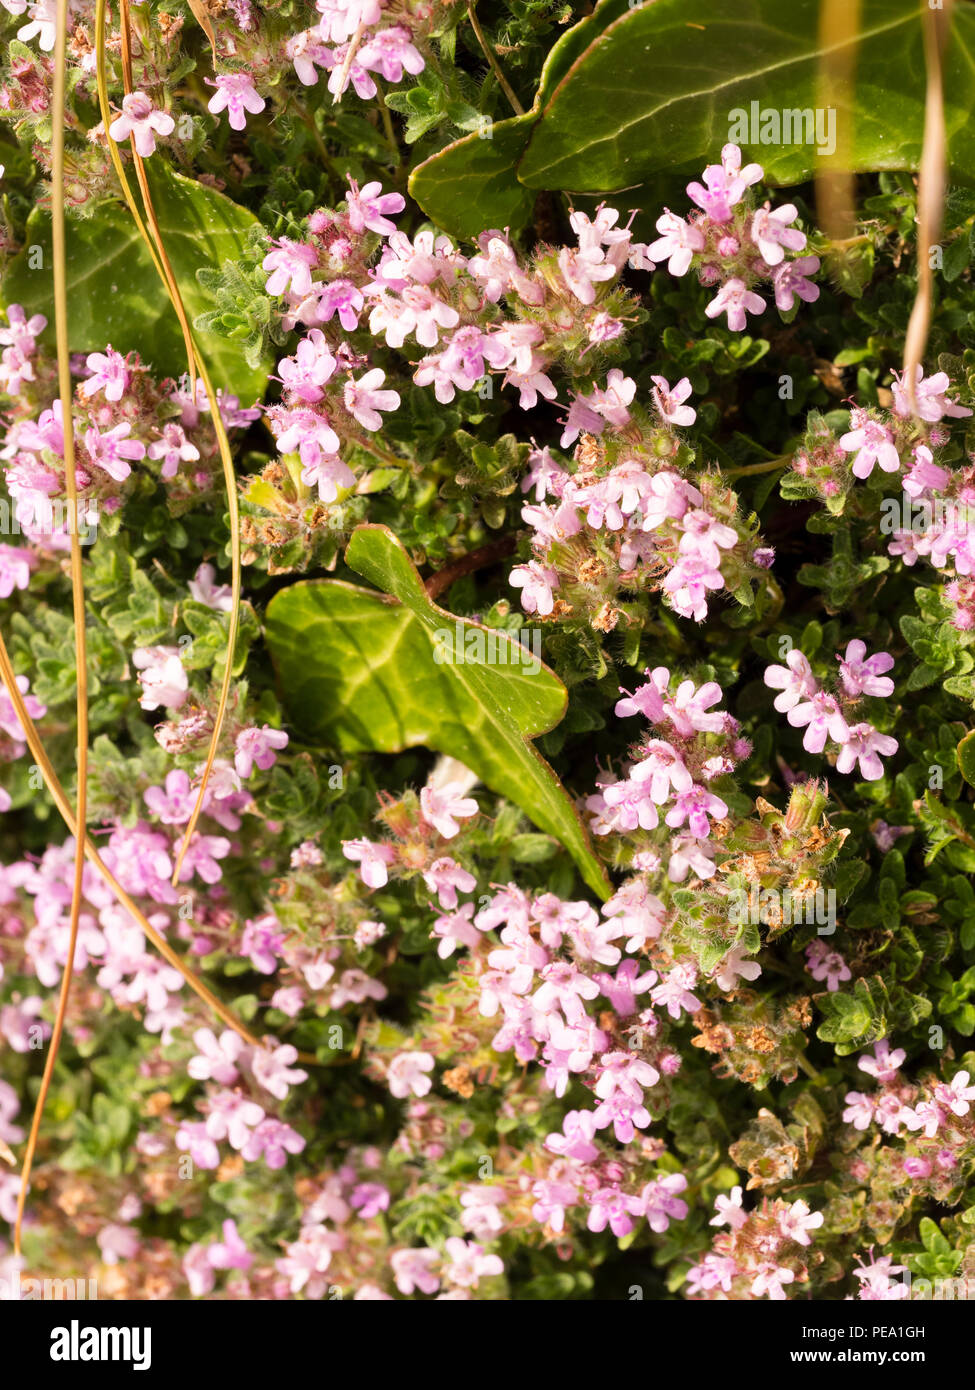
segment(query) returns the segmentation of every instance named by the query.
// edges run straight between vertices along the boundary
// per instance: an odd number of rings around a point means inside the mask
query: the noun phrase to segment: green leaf
[[[658,0],[626,11],[591,42],[543,106],[517,173],[527,187],[596,192],[631,187],[666,168],[696,168],[715,159],[722,144],[735,137],[731,112],[745,110],[750,126],[739,142],[747,159],[758,159],[773,183],[802,183],[822,164],[815,141],[782,140],[785,131],[750,130],[751,109],[776,112],[824,109],[818,88],[822,48],[819,0],[792,0],[785,23],[779,0]],[[863,0],[856,55],[855,104],[849,167],[855,170],[918,168],[922,140],[925,86],[920,9],[914,0]],[[955,8],[952,40],[946,57],[945,103],[951,163],[964,179],[975,150],[969,114],[975,95],[971,52],[975,46],[975,16],[967,6]]]
[[[967,733],[959,742],[956,750],[959,769],[965,781],[971,785],[975,786],[975,730]]]
[[[482,231],[489,228],[519,230],[526,225],[531,215],[534,197],[514,176],[513,169],[525,149],[535,116],[529,113],[487,126],[484,131],[458,139],[416,167],[409,177],[409,192],[432,221],[457,238],[472,240]]]
[[[567,692],[559,679],[540,662],[534,669],[512,636],[451,615],[431,601],[405,548],[386,527],[367,524],[356,529],[346,551],[346,562],[381,592],[331,580],[300,581],[276,595],[267,607],[266,636],[280,681],[283,700],[295,725],[310,739],[334,744],[346,752],[366,750],[390,753],[421,745],[458,758],[495,791],[518,805],[541,830],[556,837],[571,854],[589,887],[603,898],[612,891],[568,794],[530,740],[555,726],[566,712]]]
[[[123,354],[136,349],[160,376],[179,376],[187,370],[186,353],[178,319],[126,207],[106,202],[85,219],[70,218],[67,225],[68,325],[70,349],[75,352],[101,351],[108,343]],[[213,310],[216,302],[197,280],[197,270],[214,270],[242,256],[249,229],[259,225],[253,215],[215,190],[170,170],[162,161],[149,160],[146,167],[162,235],[190,320]],[[28,314],[43,313],[49,321],[43,340],[52,346],[54,325],[50,215],[35,208],[28,221],[24,248],[11,263],[4,280],[4,302],[23,304]],[[271,363],[249,368],[237,343],[211,332],[197,331],[198,343],[218,387],[239,397],[248,406],[264,394]],[[32,247],[42,248],[43,266],[31,269]]]

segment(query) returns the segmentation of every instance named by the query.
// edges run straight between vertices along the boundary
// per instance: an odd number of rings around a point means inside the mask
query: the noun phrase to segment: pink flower
[[[207,85],[214,85],[217,89],[208,103],[208,110],[215,115],[226,109],[231,128],[239,132],[246,127],[246,113],[257,114],[264,110],[266,102],[255,90],[252,74],[243,71],[218,76],[214,82],[206,78]]]
[[[341,278],[327,283],[320,283],[314,287],[318,294],[318,302],[315,316],[319,322],[329,322],[333,316],[337,315],[341,326],[349,333],[358,327],[359,316],[364,306],[364,295],[351,281]]]
[[[577,1188],[567,1182],[562,1182],[555,1179],[540,1179],[533,1184],[532,1193],[535,1200],[532,1210],[532,1216],[537,1221],[548,1225],[557,1233],[564,1231],[566,1210],[578,1204]],[[592,1146],[592,1157],[598,1156],[598,1149]]]
[[[687,1203],[677,1195],[687,1189],[686,1176],[678,1173],[666,1175],[646,1184],[642,1189],[638,1199],[644,1216],[653,1231],[659,1234],[667,1230],[672,1219],[681,1220],[686,1217],[688,1210]]]
[[[440,907],[451,910],[457,906],[457,891],[468,892],[472,891],[476,885],[476,878],[460,866],[450,857],[444,856],[435,860],[423,874],[424,883],[431,892],[436,892]]]
[[[658,219],[656,225],[657,231],[662,233],[661,237],[648,246],[647,255],[652,262],[657,263],[667,259],[669,273],[680,278],[688,271],[694,254],[704,250],[705,240],[702,231],[666,209]]]
[[[149,97],[139,90],[123,97],[122,114],[113,121],[109,128],[110,137],[117,142],[131,136],[139,156],[145,159],[155,153],[156,135],[169,136],[175,128],[175,121],[171,115],[154,107]]]
[[[372,34],[359,50],[357,58],[363,68],[381,73],[388,82],[395,83],[402,81],[404,71],[415,76],[424,70],[425,61],[421,54],[410,42],[411,32],[403,25],[390,25]]]
[[[404,1295],[409,1295],[418,1289],[422,1294],[435,1294],[441,1285],[439,1279],[432,1271],[438,1260],[437,1252],[424,1248],[396,1250],[390,1257],[390,1263],[397,1289]]]
[[[605,389],[595,389],[588,398],[590,406],[614,429],[624,429],[630,419],[630,414],[627,408],[635,396],[636,384],[632,378],[625,376],[619,368],[614,368],[609,371]]]
[[[175,476],[181,462],[194,462],[200,458],[199,450],[187,440],[183,427],[174,421],[168,421],[162,428],[162,433],[160,438],[150,443],[147,450],[148,457],[154,461],[163,460],[163,466],[159,473],[162,479],[169,480]]]
[[[752,163],[741,169],[741,149],[730,142],[722,148],[722,164],[708,166],[703,173],[704,185],[694,182],[687,186],[687,194],[707,215],[710,220],[719,224],[728,221],[731,215],[731,208],[740,202],[747,187],[757,182],[764,172],[758,164]]]
[[[692,785],[688,790],[679,792],[675,797],[673,807],[666,816],[666,823],[674,829],[682,826],[686,819],[689,832],[698,838],[706,838],[710,832],[709,816],[720,820],[728,816],[728,805],[719,797],[702,786]]]
[[[138,678],[142,689],[140,704],[142,708],[150,711],[163,707],[177,709],[185,703],[188,690],[188,680],[180,658],[179,648],[174,647],[155,646],[146,648],[138,648],[133,652],[132,663],[140,673]]]
[[[260,728],[255,726],[241,730],[236,739],[234,765],[239,778],[248,779],[251,775],[255,764],[262,771],[268,771],[276,761],[276,752],[288,747],[289,735],[281,730],[275,730],[266,724]]]
[[[391,1198],[389,1190],[380,1183],[366,1182],[357,1185],[351,1194],[349,1201],[351,1206],[365,1221],[389,1209]]]
[[[884,472],[897,472],[900,468],[900,460],[890,430],[861,410],[855,409],[851,413],[851,423],[856,427],[839,438],[839,448],[846,452],[858,451],[851,470],[855,476],[862,479],[869,477],[876,462]]]
[[[94,428],[87,429],[84,438],[84,446],[92,464],[107,473],[117,482],[123,482],[131,472],[129,460],[142,459],[147,451],[145,445],[138,441],[129,439],[132,427],[130,423],[122,423],[102,435]]]
[[[315,86],[319,79],[318,68],[328,68],[331,64],[332,53],[327,47],[317,26],[294,34],[285,45],[285,54],[292,62],[299,81],[305,86]]]
[[[8,598],[15,589],[24,590],[28,588],[31,572],[38,563],[37,556],[31,551],[22,547],[15,547],[0,543],[0,598]]]
[[[384,886],[388,881],[387,868],[396,860],[396,851],[392,846],[363,839],[342,841],[343,854],[349,859],[359,863],[361,880],[372,889]]]
[[[360,190],[356,181],[350,178],[346,198],[347,214],[351,230],[358,233],[368,230],[387,236],[396,230],[395,224],[388,220],[387,214],[399,214],[405,207],[405,200],[400,193],[382,194],[382,184],[377,181],[369,182]]]
[[[277,1171],[286,1165],[288,1155],[302,1152],[306,1145],[305,1139],[290,1126],[276,1119],[268,1117],[259,1123],[240,1149],[241,1155],[247,1162],[253,1162],[262,1157],[268,1168]]]
[[[602,253],[599,253],[599,259],[593,259],[581,252],[568,247],[563,247],[558,254],[559,269],[571,293],[584,305],[591,305],[595,299],[595,284],[613,279],[618,274],[614,266],[602,259]]]
[[[906,1057],[906,1052],[901,1049],[891,1050],[888,1039],[880,1039],[874,1046],[873,1055],[865,1054],[858,1059],[858,1067],[881,1082],[889,1082],[894,1080]]]
[[[261,1087],[280,1100],[286,1100],[289,1088],[307,1079],[307,1072],[290,1066],[297,1060],[297,1050],[290,1044],[276,1045],[276,1039],[265,1037],[260,1048],[253,1050],[250,1059],[250,1066],[256,1080]]]
[[[807,752],[821,753],[828,737],[839,744],[844,744],[850,737],[850,731],[834,697],[817,689],[807,700],[789,709],[786,720],[794,727],[805,727],[803,746]]]
[[[420,791],[421,810],[425,820],[447,839],[453,838],[460,830],[458,819],[467,819],[479,813],[478,803],[472,798],[464,796],[459,784],[449,783],[439,788],[427,786]]]
[[[342,1248],[346,1238],[339,1232],[331,1230],[321,1223],[309,1223],[302,1227],[297,1240],[286,1247],[286,1256],[275,1262],[275,1268],[290,1280],[290,1291],[295,1294],[307,1289],[307,1297],[321,1297],[326,1287],[322,1275],[328,1270],[334,1251]]]
[[[301,400],[313,404],[322,399],[324,392],[323,388],[335,371],[336,361],[321,330],[313,328],[299,345],[294,356],[283,359],[277,364],[280,378],[286,389]]]
[[[382,427],[381,411],[389,412],[398,409],[401,398],[396,391],[379,389],[385,379],[385,372],[375,367],[357,381],[349,380],[344,387],[344,405],[364,429],[372,432]]]
[[[759,314],[765,310],[765,301],[758,295],[748,289],[743,280],[734,276],[723,285],[716,296],[705,308],[705,315],[710,318],[715,318],[722,313],[726,313],[729,330],[742,331],[746,325],[746,313]]]
[[[125,357],[108,345],[105,353],[96,352],[88,355],[86,359],[86,366],[91,374],[80,386],[80,395],[89,399],[99,391],[103,391],[106,400],[116,403],[121,400],[131,383],[131,374],[128,368]]]
[[[795,1273],[787,1267],[778,1267],[771,1261],[765,1261],[759,1267],[759,1272],[750,1287],[750,1292],[758,1296],[766,1294],[770,1300],[779,1301],[784,1301],[786,1296],[782,1286],[790,1284],[795,1281]]]
[[[277,958],[284,944],[285,936],[276,918],[271,914],[266,914],[256,919],[247,921],[238,948],[241,955],[249,958],[253,967],[261,973],[268,975],[273,974],[277,967]]]
[[[223,1241],[211,1243],[207,1250],[207,1255],[210,1265],[215,1269],[237,1269],[246,1270],[250,1268],[254,1258],[238,1234],[235,1221],[230,1218],[222,1222]]]
[[[692,387],[687,376],[679,380],[672,390],[664,376],[651,376],[654,383],[653,397],[654,402],[662,418],[668,423],[683,427],[687,427],[693,424],[696,418],[696,412],[692,407],[682,404],[691,395]]]
[[[773,665],[766,668],[763,681],[767,686],[782,691],[774,700],[774,708],[780,712],[788,712],[803,700],[808,700],[820,689],[805,655],[797,649],[793,649],[785,656],[786,666]]]
[[[216,573],[214,567],[208,563],[202,563],[197,570],[194,579],[189,581],[188,588],[192,598],[215,611],[230,612],[232,608],[232,590],[230,585],[217,585],[215,581]]]
[[[875,781],[883,777],[884,771],[878,755],[889,756],[898,751],[898,741],[892,737],[880,733],[869,723],[863,722],[849,728],[844,739],[838,741],[843,744],[837,757],[836,768],[840,773],[850,773],[858,761],[861,774],[866,780]]]
[[[721,1226],[725,1224],[732,1230],[738,1230],[747,1222],[748,1216],[743,1207],[743,1197],[742,1188],[739,1184],[731,1189],[730,1196],[718,1195],[715,1199],[715,1208],[716,1214],[708,1223],[713,1226]]]
[[[189,1287],[190,1294],[194,1297],[203,1297],[212,1291],[215,1286],[215,1277],[207,1249],[199,1244],[192,1244],[183,1257],[181,1266]]]
[[[946,469],[934,464],[930,449],[924,445],[917,445],[913,451],[914,464],[902,482],[903,489],[910,497],[917,498],[927,490],[940,493],[947,485],[950,475]]]
[[[794,1202],[789,1209],[779,1215],[779,1228],[785,1238],[804,1246],[809,1246],[812,1239],[809,1232],[823,1225],[824,1217],[822,1212],[812,1213],[806,1202],[800,1199]]]
[[[678,793],[690,791],[693,785],[693,780],[684,763],[682,756],[665,740],[651,739],[642,748],[643,757],[630,771],[630,780],[640,783],[649,781],[651,798],[658,805],[662,805],[670,796],[671,787]]]
[[[804,249],[806,238],[802,232],[787,225],[795,220],[798,214],[795,206],[789,203],[771,212],[768,203],[756,210],[752,219],[750,234],[767,265],[771,267],[777,266],[783,261],[786,249],[794,251]]]
[[[784,261],[775,268],[772,277],[775,301],[780,311],[787,312],[791,310],[797,296],[804,302],[815,302],[820,297],[820,287],[808,278],[820,269],[820,259],[815,256],[808,256],[789,261]]]
[[[435,1060],[430,1053],[422,1051],[400,1052],[388,1063],[387,1082],[391,1094],[398,1099],[403,1099],[410,1094],[421,1097],[429,1093],[433,1084],[432,1078],[427,1074],[434,1070]]]
[[[556,569],[533,560],[522,565],[516,566],[509,575],[509,582],[512,587],[522,588],[522,606],[527,613],[537,613],[542,616],[546,616],[552,612],[554,607],[554,591],[558,586],[559,578]]]
[[[351,488],[356,484],[355,475],[338,456],[320,455],[317,460],[302,467],[301,478],[304,483],[317,486],[320,499],[326,503],[335,501],[340,490]]]
[[[452,955],[457,946],[462,945],[471,948],[475,947],[479,940],[478,931],[471,920],[476,904],[467,903],[455,911],[438,917],[434,923],[431,935],[438,939],[437,955],[443,960]]]
[[[702,1007],[700,1002],[692,992],[697,978],[697,972],[694,963],[680,963],[672,968],[666,978],[651,991],[651,998],[654,1003],[665,1006],[671,1018],[678,1021],[682,1010],[689,1013]]]
[[[929,378],[923,377],[923,368],[919,365],[916,369],[916,385],[915,390],[919,417],[928,422],[937,422],[945,416],[959,418],[971,416],[972,410],[947,399],[946,393],[951,384],[946,372],[937,372]],[[908,417],[912,412],[907,390],[899,374],[894,372],[892,387],[895,412],[902,417]]]
[[[910,1297],[910,1287],[905,1283],[896,1283],[891,1279],[891,1275],[907,1272],[907,1266],[893,1265],[893,1256],[885,1256],[866,1265],[862,1263],[853,1272],[860,1282],[859,1299],[866,1301],[896,1301]]]
[[[634,1227],[632,1215],[640,1211],[639,1199],[627,1195],[617,1187],[602,1187],[594,1192],[587,1192],[584,1199],[590,1204],[590,1212],[587,1221],[587,1229],[594,1232],[599,1232],[605,1229],[608,1224],[614,1236],[620,1239],[630,1234]]]
[[[697,559],[710,568],[717,570],[722,560],[721,550],[733,548],[738,540],[737,532],[703,509],[697,508],[686,512],[681,521],[682,536],[679,545],[679,553]]]
[[[382,14],[383,5],[380,0],[316,0],[316,7],[322,16],[319,27],[325,37],[339,44],[353,37],[359,27],[370,27],[378,24]]]
[[[120,1259],[131,1259],[138,1253],[141,1244],[138,1232],[132,1227],[114,1223],[109,1223],[101,1228],[96,1237],[103,1263],[110,1265],[117,1264]]]
[[[851,972],[843,957],[838,952],[830,950],[822,940],[816,940],[806,947],[807,969],[814,980],[821,981],[826,980],[828,992],[836,992],[841,982],[851,979]]]
[[[868,1128],[873,1118],[874,1103],[871,1097],[856,1091],[849,1091],[845,1097],[846,1107],[842,1113],[842,1119],[844,1123],[851,1123],[855,1129],[862,1132]]]
[[[336,455],[340,446],[340,440],[331,426],[327,415],[310,408],[301,408],[289,410],[279,407],[274,407],[268,412],[276,428],[278,449],[285,454],[297,451],[304,466],[309,469],[320,463],[323,457]]]
[[[887,652],[879,652],[865,660],[866,646],[861,639],[853,639],[848,643],[844,658],[836,657],[840,662],[840,674],[843,685],[847,693],[852,696],[863,694],[878,697],[886,697],[893,693],[894,681],[882,673],[891,670],[895,660]]]
[[[761,967],[757,961],[746,958],[746,948],[740,945],[732,948],[716,968],[713,978],[719,989],[729,992],[737,988],[739,979],[753,981],[761,975]]]
[[[968,1114],[971,1100],[975,1099],[975,1086],[969,1086],[969,1072],[964,1070],[957,1073],[949,1084],[940,1084],[934,1087],[934,1098],[937,1103],[945,1107],[958,1117]]]
[[[187,1064],[187,1073],[196,1080],[213,1080],[224,1086],[233,1086],[239,1075],[237,1064],[246,1054],[247,1049],[238,1034],[226,1028],[218,1039],[210,1028],[200,1028],[193,1033],[193,1040],[198,1052]]]
[[[312,292],[311,270],[318,265],[318,253],[315,247],[281,238],[271,243],[273,248],[263,259],[262,268],[270,273],[265,286],[267,293],[273,296],[281,295],[290,287],[290,292],[301,299]]]
[[[459,1237],[449,1237],[445,1242],[445,1250],[450,1262],[443,1270],[444,1277],[453,1283],[462,1287],[477,1287],[481,1279],[502,1275],[504,1268],[502,1260],[496,1254],[487,1254],[482,1246],[472,1241],[466,1241]]]
[[[206,1126],[203,1122],[193,1122],[185,1121],[175,1133],[175,1143],[178,1149],[189,1154],[195,1166],[205,1169],[216,1169],[220,1163],[220,1156],[218,1146],[209,1135]]]

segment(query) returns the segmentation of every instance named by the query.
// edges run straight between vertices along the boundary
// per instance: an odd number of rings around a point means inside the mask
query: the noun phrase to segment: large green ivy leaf
[[[531,191],[564,190],[581,196],[637,188],[665,173],[700,171],[732,136],[732,111],[747,112],[747,130],[738,138],[747,158],[761,162],[771,183],[801,183],[824,165],[815,144],[784,140],[783,113],[821,108],[820,0],[675,0],[647,0],[631,7],[623,0],[603,0],[594,13],[563,35],[550,54],[530,113],[495,125],[492,141],[468,135],[427,160],[412,173],[411,191],[429,217],[454,235],[468,237],[483,227],[524,225],[531,211]],[[855,72],[851,164],[856,171],[918,168],[923,130],[925,76],[918,0],[863,0]],[[945,73],[945,105],[951,166],[956,179],[971,183],[975,169],[975,134],[968,116],[975,102],[975,7],[956,5]],[[779,137],[770,125],[762,133],[761,112],[779,113]]]
[[[73,352],[101,350],[108,343],[123,353],[136,349],[159,375],[178,376],[187,370],[186,355],[178,320],[126,207],[106,202],[87,218],[69,217],[67,225],[67,249],[69,344]],[[195,273],[200,268],[220,269],[224,262],[240,257],[248,231],[258,223],[252,214],[215,190],[172,171],[162,160],[150,159],[146,166],[163,239],[191,320],[215,306],[211,296],[200,286]],[[8,268],[3,287],[5,303],[21,303],[29,314],[43,312],[49,321],[44,340],[53,346],[52,262],[50,216],[35,209],[28,222],[25,246]],[[237,395],[246,406],[263,395],[270,365],[250,369],[236,343],[203,331],[196,336],[216,386]],[[39,266],[36,248],[42,249]]]
[[[633,185],[669,166],[694,168],[713,160],[729,136],[731,111],[752,106],[780,112],[821,106],[818,84],[823,43],[819,34],[820,0],[668,0],[650,0],[615,19],[580,55],[543,108],[517,172],[527,187],[605,191]],[[920,9],[915,0],[863,0],[857,49],[851,159],[854,170],[917,168],[922,140],[925,85]],[[975,14],[969,6],[955,8],[945,75],[945,104],[951,156],[956,172],[971,178],[975,148],[969,113],[975,100]],[[810,176],[822,162],[814,143],[766,143],[746,138],[739,140],[747,156],[762,163],[773,182],[796,183]]]
[[[485,784],[520,807],[539,828],[558,838],[575,860],[588,886],[603,898],[612,891],[570,797],[530,740],[555,726],[566,712],[567,692],[559,679],[540,662],[534,670],[515,639],[466,619],[458,619],[431,601],[404,547],[386,527],[371,525],[356,528],[346,553],[347,564],[377,587],[377,591],[334,580],[301,581],[276,594],[266,609],[266,636],[290,719],[302,734],[351,752],[366,750],[390,753],[421,745],[457,758],[479,775]],[[497,642],[494,662],[485,644],[489,636]]]

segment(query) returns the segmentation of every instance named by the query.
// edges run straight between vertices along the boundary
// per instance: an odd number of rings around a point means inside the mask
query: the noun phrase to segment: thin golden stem
[[[922,7],[922,22],[927,79],[924,129],[918,187],[917,290],[905,337],[903,372],[902,379],[912,413],[917,416],[916,388],[918,372],[927,341],[934,301],[934,272],[931,253],[940,236],[946,185],[947,139],[944,108],[942,59],[950,27],[952,0],[945,0],[944,8]]]
[[[78,522],[78,500],[72,413],[73,397],[67,317],[64,145],[68,0],[57,0],[52,117],[52,240],[53,288],[59,393],[62,407],[65,484],[68,504],[76,679],[76,837],[68,946],[54,1022],[23,1159],[14,1226],[14,1253],[21,1254],[22,1226],[31,1171],[46,1102],[58,1054],[70,992],[80,919],[85,861],[84,841],[87,816],[88,744],[88,703],[84,581]]]
[[[178,885],[183,863],[201,814],[227,710],[239,625],[241,589],[241,556],[239,502],[232,456],[215,389],[188,322],[180,290],[166,252],[150,193],[143,163],[133,146],[133,157],[145,211],[156,253],[155,264],[182,326],[188,347],[192,391],[195,385],[193,377],[194,364],[204,385],[219,450],[226,488],[231,540],[231,576],[232,604],[229,615],[226,660],[214,720],[214,727],[194,807],[176,855],[172,883]],[[128,0],[120,0],[124,86],[129,93],[132,81]],[[100,89],[104,79],[104,67],[102,63],[99,78]],[[98,10],[103,11],[105,0],[98,0]],[[107,106],[107,91],[102,101],[103,111]],[[104,28],[102,24],[100,39],[104,47]],[[106,127],[106,134],[110,145],[114,143]]]
[[[468,14],[473,30],[498,82],[516,115],[521,116],[525,114],[524,109],[514,91],[510,85],[502,69],[495,53],[481,27],[476,15],[475,0],[468,0]]]

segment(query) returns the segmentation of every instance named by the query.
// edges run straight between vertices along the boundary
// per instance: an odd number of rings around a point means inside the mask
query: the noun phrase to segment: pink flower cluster
[[[99,512],[114,513],[120,506],[135,463],[156,466],[173,499],[195,497],[213,490],[219,467],[215,434],[205,416],[209,409],[202,383],[198,381],[196,398],[170,380],[154,383],[134,352],[124,356],[110,346],[72,362],[78,381],[72,423],[76,449],[76,483],[80,500],[78,518],[68,517],[65,510],[64,421],[52,371],[45,369],[42,379],[34,379],[34,335],[44,326],[40,315],[25,323],[22,309],[13,304],[8,311],[9,328],[0,330],[0,341],[7,340],[3,358],[6,372],[0,388],[16,396],[12,422],[6,429],[0,454],[6,486],[13,501],[15,520],[31,548],[4,547],[0,561],[0,590],[24,587],[28,568],[69,548],[69,525],[83,531],[97,521]],[[241,408],[237,398],[218,392],[218,404],[227,429],[246,427],[260,412]],[[24,382],[34,388],[24,393]]]
[[[886,1039],[875,1045],[873,1056],[866,1054],[859,1059],[859,1068],[880,1082],[881,1091],[871,1093],[847,1092],[843,1120],[862,1132],[877,1123],[885,1134],[897,1135],[903,1127],[925,1140],[923,1151],[904,1160],[904,1173],[908,1179],[928,1179],[937,1168],[951,1173],[957,1166],[957,1159],[950,1153],[951,1145],[963,1138],[970,1143],[973,1121],[968,1119],[975,1090],[967,1070],[958,1071],[949,1084],[933,1078],[918,1088],[905,1083],[898,1072],[907,1054],[901,1049],[891,1050]]]
[[[688,1270],[687,1287],[689,1297],[701,1300],[728,1299],[747,1301],[760,1298],[783,1302],[787,1297],[785,1289],[808,1279],[812,1233],[824,1223],[823,1212],[812,1212],[805,1200],[764,1199],[759,1206],[749,1211],[744,1208],[742,1188],[736,1185],[728,1196],[720,1195],[715,1200],[716,1214],[709,1224],[727,1228],[714,1237],[711,1251]]]
[[[691,181],[686,190],[697,208],[684,219],[667,209],[657,221],[658,239],[647,247],[647,257],[654,262],[666,261],[669,272],[679,278],[694,268],[702,285],[720,288],[705,310],[710,319],[724,314],[731,331],[743,331],[747,314],[761,314],[767,305],[754,286],[769,282],[778,308],[783,312],[791,311],[797,299],[815,303],[820,289],[809,278],[821,268],[818,256],[795,256],[806,247],[806,235],[793,225],[798,215],[795,205],[787,204],[773,210],[768,202],[756,208],[746,191],[764,176],[758,163],[741,167],[741,150],[731,143],[721,150],[721,163],[705,168],[703,182]]]
[[[667,837],[669,852],[668,876],[672,882],[682,882],[691,871],[699,878],[709,878],[715,873],[710,823],[728,816],[728,805],[708,784],[731,773],[738,761],[750,754],[750,743],[739,736],[739,723],[726,712],[713,708],[722,697],[721,687],[711,680],[697,688],[691,680],[682,680],[671,690],[671,674],[664,666],[647,670],[648,682],[616,703],[616,715],[623,717],[640,714],[656,728],[634,746],[625,778],[601,780],[599,791],[586,800],[596,835],[618,834],[636,838],[638,847],[634,865],[656,867],[661,861],[650,847],[650,836],[661,824],[661,812],[665,827],[678,833]]]
[[[405,73],[415,76],[424,71],[425,59],[414,44],[414,28],[425,33],[427,27],[415,13],[404,7],[396,10],[385,0],[316,0],[316,7],[321,17],[317,24],[296,34],[287,41],[286,51],[301,84],[314,87],[319,80],[319,68],[329,72],[328,88],[336,101],[351,85],[361,99],[368,100],[377,95],[376,75],[391,84],[401,83]]]
[[[691,389],[686,377],[672,389],[664,378],[656,376],[653,398],[655,416],[644,433],[652,436],[651,447],[628,451],[608,470],[597,472],[581,467],[574,475],[561,468],[547,450],[534,450],[523,490],[535,489],[535,501],[522,509],[522,517],[532,528],[531,544],[537,557],[512,569],[510,584],[521,589],[524,610],[545,617],[555,612],[557,594],[571,612],[599,582],[590,575],[589,559],[606,572],[601,591],[613,599],[617,588],[655,587],[677,614],[701,622],[707,617],[710,594],[741,583],[749,552],[753,566],[768,567],[765,559],[742,533],[734,495],[703,475],[700,488],[678,473],[666,456],[679,448],[670,430],[671,423],[692,424],[696,412],[684,403]],[[607,389],[617,401],[632,401],[636,384],[613,368]],[[591,551],[595,540],[606,548],[606,560]],[[610,411],[604,400],[597,403],[604,412]],[[600,626],[603,620],[597,612],[593,625]],[[587,427],[593,422],[578,419],[576,424]]]
[[[886,698],[894,691],[894,681],[884,673],[893,668],[893,659],[887,652],[879,652],[867,658],[865,642],[855,638],[848,643],[844,657],[838,655],[840,686],[834,695],[822,688],[804,654],[797,649],[790,650],[785,657],[785,665],[772,665],[766,668],[764,679],[766,685],[781,692],[774,699],[774,706],[793,727],[804,728],[803,746],[809,753],[821,753],[829,740],[837,746],[836,767],[840,773],[851,773],[858,764],[861,777],[871,781],[879,780],[885,773],[879,756],[891,756],[899,749],[897,740],[880,732],[868,721],[849,723],[848,716],[863,695]]]
[[[595,345],[612,341],[622,333],[628,297],[612,284],[627,263],[646,268],[643,248],[632,244],[629,230],[616,227],[618,212],[602,207],[592,221],[583,213],[571,214],[579,248],[542,248],[530,265],[523,265],[503,232],[482,233],[478,254],[466,259],[447,237],[423,230],[412,240],[389,220],[405,206],[400,194],[383,193],[378,182],[360,188],[351,181],[343,211],[318,210],[307,221],[307,241],[277,240],[265,259],[268,293],[285,297],[284,324],[323,329],[334,317],[346,332],[353,332],[367,316],[369,333],[398,350],[411,338],[428,351],[416,367],[414,381],[433,386],[440,402],[450,402],[458,390],[471,390],[494,372],[518,390],[522,408],[534,408],[540,396],[554,401],[558,393],[549,373],[556,361],[575,374],[586,374],[585,353]],[[626,403],[635,389],[617,370],[604,388],[574,401],[566,431],[578,435],[577,419],[587,428],[622,427],[629,418]],[[287,387],[307,388],[311,402],[331,375],[326,363],[306,350],[307,363],[295,361],[282,376]],[[363,365],[350,348],[332,341],[328,351],[344,365]],[[382,239],[378,264],[371,266],[376,235]],[[498,307],[504,299],[511,318]]]

